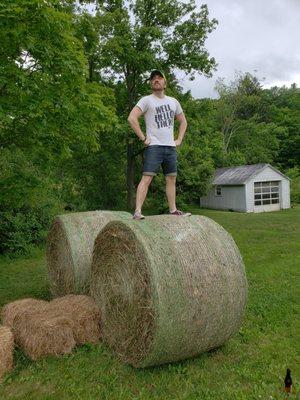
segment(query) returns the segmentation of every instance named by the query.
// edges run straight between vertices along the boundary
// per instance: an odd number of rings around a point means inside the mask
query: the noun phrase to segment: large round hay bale
[[[214,221],[204,216],[178,217],[166,215],[149,217],[144,221],[113,222],[108,224],[99,234],[95,241],[92,268],[91,294],[99,305],[102,319],[102,340],[109,345],[122,360],[136,367],[151,366],[195,356],[203,352],[220,346],[238,330],[243,320],[247,294],[247,284],[243,262],[238,249],[230,234]]]
[[[51,292],[54,297],[63,296],[67,294],[88,294],[90,283],[90,271],[94,239],[102,228],[109,222],[117,220],[129,219],[132,216],[126,212],[98,211],[86,212],[72,213],[56,217],[48,234],[46,251],[48,271]]]
[[[14,341],[13,334],[10,328],[6,326],[0,326],[0,384],[1,382],[2,376],[7,372],[11,371],[13,367],[13,359]]]

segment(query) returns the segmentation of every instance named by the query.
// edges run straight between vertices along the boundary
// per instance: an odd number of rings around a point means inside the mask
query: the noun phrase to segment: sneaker
[[[181,216],[189,216],[193,215],[189,212],[183,212],[179,210],[174,210],[176,211],[170,212],[170,215]]]
[[[146,219],[144,218],[146,217],[142,215],[141,212],[135,212],[133,215],[133,219],[138,220]]]

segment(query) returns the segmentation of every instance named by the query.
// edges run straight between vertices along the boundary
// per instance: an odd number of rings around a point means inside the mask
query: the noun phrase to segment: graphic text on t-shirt
[[[174,122],[174,111],[171,109],[170,104],[166,104],[158,107],[155,107],[156,111],[156,113],[154,117],[158,129],[172,126]]]

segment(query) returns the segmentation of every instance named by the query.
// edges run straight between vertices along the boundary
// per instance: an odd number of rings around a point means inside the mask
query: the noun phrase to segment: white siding
[[[215,196],[215,186],[211,189],[208,195],[200,199],[200,203],[201,207],[206,207],[216,209],[221,209],[225,210],[232,209],[232,210],[245,212],[246,208],[245,185],[239,185],[225,186],[221,185],[222,195],[220,196]]]
[[[246,183],[246,192],[247,212],[254,212],[254,182],[275,181],[279,181],[280,208],[290,208],[290,184],[289,180],[269,167],[266,167],[263,171],[259,173],[253,178]]]
[[[284,178],[283,177],[281,188],[281,193],[282,197],[281,198],[281,208],[284,209],[290,208],[290,182],[288,179]]]

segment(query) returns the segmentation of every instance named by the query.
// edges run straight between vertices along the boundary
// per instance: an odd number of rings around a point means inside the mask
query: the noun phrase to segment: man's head
[[[166,78],[163,72],[159,70],[153,70],[150,75],[150,82],[153,92],[163,92],[166,87]]]

